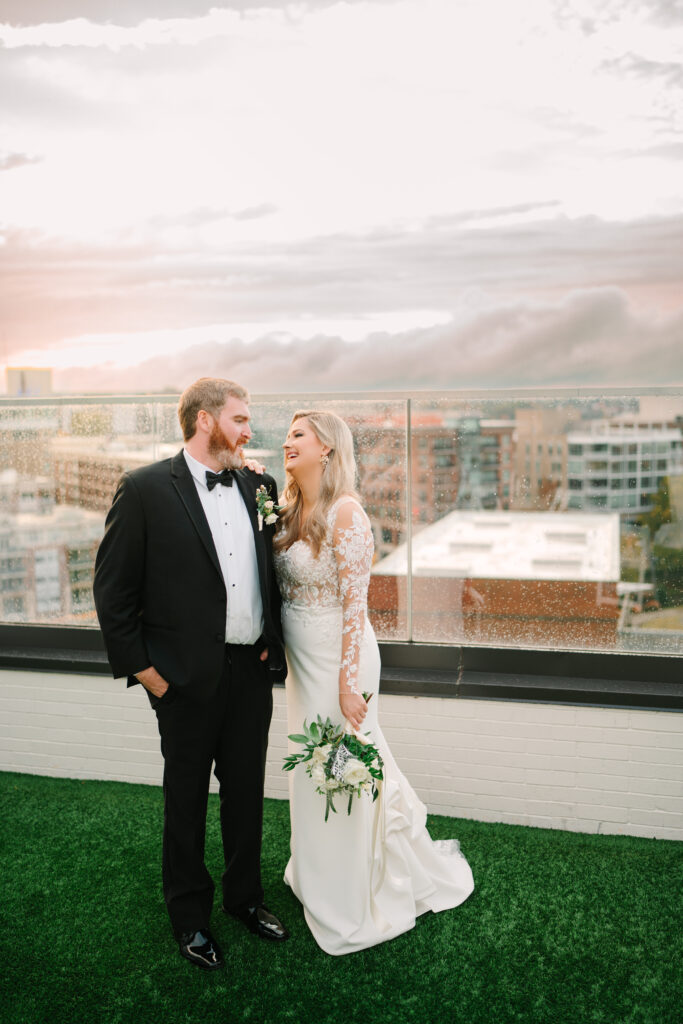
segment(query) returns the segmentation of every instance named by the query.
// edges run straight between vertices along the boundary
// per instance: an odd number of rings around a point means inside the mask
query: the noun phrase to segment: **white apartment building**
[[[104,529],[104,514],[75,507],[54,505],[54,488],[47,480],[21,477],[14,468],[0,472],[0,616],[4,622],[65,622],[95,624],[92,584],[95,555]]]
[[[590,430],[572,431],[567,434],[567,470],[568,508],[592,511],[599,508],[634,515],[647,511],[663,477],[683,473],[683,434],[681,429],[656,425],[646,426],[622,421],[596,421]]]

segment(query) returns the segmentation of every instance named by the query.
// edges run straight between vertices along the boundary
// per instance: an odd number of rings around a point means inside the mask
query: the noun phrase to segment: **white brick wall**
[[[385,695],[380,698],[380,722],[399,765],[432,813],[589,832],[618,833],[672,839],[683,839],[683,713],[460,699],[442,699]],[[0,670],[0,769],[79,778],[111,779],[160,784],[162,769],[156,719],[141,688],[127,690],[123,682],[100,677]],[[287,776],[279,770],[286,747],[285,691],[277,687],[270,743],[266,796],[287,797]]]

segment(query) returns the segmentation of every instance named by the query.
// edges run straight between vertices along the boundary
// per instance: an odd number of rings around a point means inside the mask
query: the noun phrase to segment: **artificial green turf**
[[[623,1024],[680,1024],[683,1006],[681,920],[683,848],[675,842],[579,834],[431,816],[428,824],[434,838],[458,837],[473,870],[476,888],[470,900],[455,910],[420,916],[414,930],[370,950],[342,957],[329,957],[318,948],[307,929],[300,906],[282,879],[289,841],[288,803],[266,800],[263,861],[266,901],[291,929],[292,939],[281,945],[263,942],[215,909],[212,925],[226,955],[227,969],[206,974],[180,958],[170,933],[160,882],[162,792],[151,786],[0,773],[2,902],[0,927],[2,1024],[235,1024],[356,1024],[549,1022]],[[221,854],[217,799],[210,797],[206,861],[216,881],[220,878]]]

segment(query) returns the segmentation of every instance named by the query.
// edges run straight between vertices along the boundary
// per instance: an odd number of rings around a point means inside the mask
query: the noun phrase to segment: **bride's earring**
[[[329,462],[329,456],[326,454],[322,454],[321,457],[320,461],[324,472]]]

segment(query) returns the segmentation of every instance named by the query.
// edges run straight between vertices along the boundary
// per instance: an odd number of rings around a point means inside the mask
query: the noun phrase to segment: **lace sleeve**
[[[333,548],[337,565],[338,579],[343,612],[342,641],[342,656],[339,680],[339,693],[360,693],[357,685],[360,648],[364,634],[367,611],[367,597],[374,546],[369,520],[355,500],[349,500],[338,508],[333,530]]]

